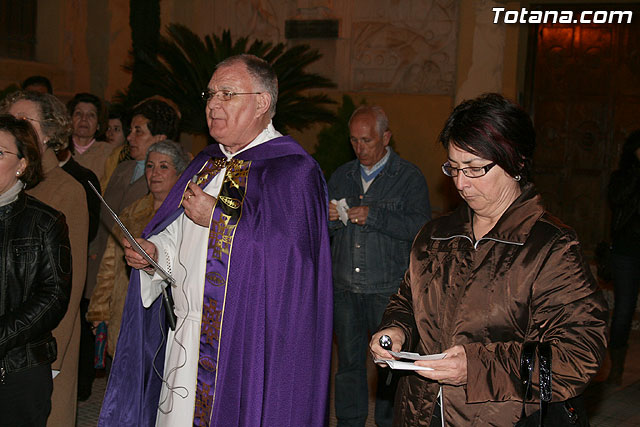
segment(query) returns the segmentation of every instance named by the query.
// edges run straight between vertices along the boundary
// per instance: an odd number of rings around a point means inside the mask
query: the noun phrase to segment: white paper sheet
[[[419,355],[418,353],[404,352],[397,352],[389,351],[393,356],[399,359],[418,360],[439,360],[443,359],[446,355],[446,353],[435,354],[425,355]]]
[[[415,371],[422,370],[433,370],[433,368],[415,365],[413,361],[420,360],[441,360],[447,355],[445,353],[426,355],[419,355],[418,353],[404,352],[397,352],[389,351],[393,356],[399,359],[403,359],[405,360],[385,359],[377,359],[373,361],[376,363],[386,363],[391,369],[398,370],[411,370]]]
[[[121,221],[116,213],[111,208],[90,181],[88,181],[89,185],[99,198],[105,207],[106,207],[118,226],[120,227],[123,232],[125,237],[129,242],[135,251],[145,258],[146,261],[157,271],[161,278],[171,285],[175,284],[175,279],[162,268],[138,243],[126,227]]]
[[[331,199],[331,203],[335,204],[338,212],[339,218],[343,223],[346,227],[349,221],[347,211],[349,208],[344,198],[343,198],[339,200]]]

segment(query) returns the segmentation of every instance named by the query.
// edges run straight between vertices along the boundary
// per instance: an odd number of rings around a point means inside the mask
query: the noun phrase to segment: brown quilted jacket
[[[406,337],[404,348],[421,354],[438,353],[457,344],[464,345],[467,356],[468,377],[466,386],[442,386],[445,425],[454,426],[512,426],[518,419],[521,408],[519,361],[521,346],[527,340],[544,340],[552,342],[553,401],[564,400],[581,393],[599,369],[605,354],[607,306],[584,259],[575,232],[545,211],[533,186],[529,184],[489,233],[475,243],[471,227],[472,212],[466,203],[452,213],[427,223],[416,237],[410,254],[410,265],[398,293],[392,297],[380,327],[399,326],[404,330]],[[428,426],[440,385],[411,373],[401,379],[396,399],[396,425]],[[532,413],[536,405],[529,405]]]

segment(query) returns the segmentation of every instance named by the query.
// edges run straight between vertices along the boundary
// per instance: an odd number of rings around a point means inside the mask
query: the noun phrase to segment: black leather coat
[[[21,192],[17,200],[0,208],[0,381],[7,373],[49,363],[56,359],[56,342],[51,332],[59,323],[67,310],[71,289],[71,254],[67,227],[64,215],[36,199]]]

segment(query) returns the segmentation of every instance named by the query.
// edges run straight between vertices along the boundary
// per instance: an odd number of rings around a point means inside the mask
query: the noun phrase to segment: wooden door
[[[530,49],[533,74],[531,88],[528,98],[537,134],[537,147],[534,159],[534,180],[548,209],[576,230],[587,254],[592,255],[598,242],[608,239],[609,211],[606,199],[606,188],[610,172],[616,168],[622,143],[630,132],[640,127],[640,6],[628,4],[603,6],[594,4],[582,8],[592,9],[633,10],[632,24],[541,24],[533,29],[535,42]],[[570,8],[545,5],[537,8],[557,10]],[[580,7],[570,7],[577,12]]]

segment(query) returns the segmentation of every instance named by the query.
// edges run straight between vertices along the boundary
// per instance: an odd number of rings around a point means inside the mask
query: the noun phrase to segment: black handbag
[[[520,363],[520,376],[522,384],[523,404],[520,420],[514,426],[518,427],[540,427],[589,426],[588,418],[582,395],[560,402],[552,402],[552,379],[551,368],[552,356],[550,344],[545,342],[526,342],[523,346]],[[540,409],[527,417],[525,411],[525,402],[532,399],[532,376],[535,364],[536,347],[538,352],[539,366],[540,401]]]

